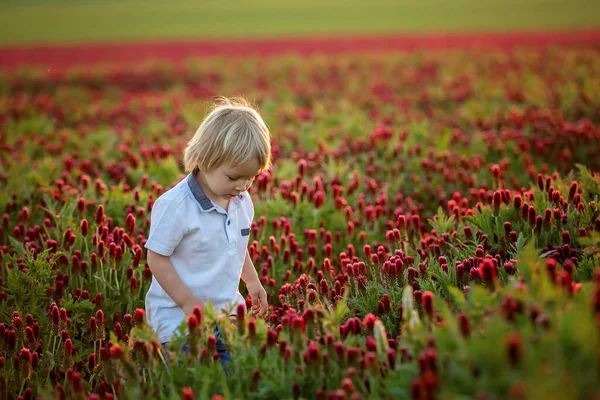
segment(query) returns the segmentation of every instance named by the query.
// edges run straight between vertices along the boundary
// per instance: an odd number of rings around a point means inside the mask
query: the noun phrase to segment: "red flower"
[[[458,323],[461,334],[465,337],[468,337],[470,334],[470,325],[469,320],[467,316],[464,312],[461,312],[458,316]]]
[[[497,277],[496,270],[494,262],[490,259],[486,259],[481,262],[479,266],[480,276],[487,284],[493,287],[495,281]]]
[[[96,319],[100,327],[104,328],[105,322],[105,318],[104,314],[102,310],[98,310],[96,313]],[[98,295],[101,295],[99,292],[96,297],[98,297]]]
[[[406,230],[407,226],[406,217],[403,215],[399,215],[397,219],[397,224],[398,228]]]
[[[91,373],[95,368],[96,368],[97,362],[95,353],[91,353],[88,358],[88,368]]]
[[[345,391],[348,396],[352,394],[355,390],[355,387],[353,381],[349,378],[344,378],[342,381],[341,385],[343,390]]]
[[[299,174],[300,178],[303,178],[305,174],[307,167],[307,161],[303,159],[300,159],[298,162],[298,166]]]
[[[269,326],[267,329],[267,346],[270,347],[274,346],[277,342],[278,338],[278,332],[274,330]]]
[[[463,231],[465,235],[466,239],[471,240],[473,236],[472,228],[468,226],[467,226],[463,228]]]
[[[493,193],[493,205],[494,213],[496,214],[499,212],[500,206],[502,202],[502,198],[500,190]]]
[[[58,242],[55,240],[47,240],[46,243],[46,247],[50,249],[54,252],[57,252],[58,250]]]
[[[198,326],[199,326],[199,322],[196,316],[193,313],[188,316],[188,318],[187,323],[189,332],[194,331],[195,331]]]
[[[568,231],[563,231],[561,236],[563,245],[564,244],[569,244],[571,243],[571,239],[570,232]]]
[[[27,363],[31,363],[32,361],[32,355],[30,349],[26,348],[22,348],[19,355],[19,359]]]
[[[135,291],[139,286],[139,280],[134,276],[133,275],[130,279],[130,289],[131,291]]]
[[[97,307],[101,307],[102,305],[102,295],[101,293],[97,293],[92,301]]]
[[[418,273],[416,269],[413,267],[409,267],[407,271],[408,273],[407,278],[409,283],[412,283],[414,280],[415,282],[416,277],[418,277]]]
[[[27,338],[27,342],[32,345],[35,344],[36,340],[36,338],[34,334],[33,328],[29,326],[28,325],[25,329],[25,333]]]
[[[421,304],[422,300],[422,298],[423,292],[420,290],[415,290],[413,294],[414,295],[414,299],[417,304]]]
[[[523,349],[522,338],[518,333],[514,332],[510,333],[506,340],[508,355],[510,361],[513,366],[517,366],[522,358]]]
[[[110,349],[110,357],[116,359],[120,359],[124,356],[124,352],[120,345],[116,344],[112,344],[111,348]]]
[[[415,378],[411,383],[411,399],[416,399],[414,400],[425,398],[426,396],[426,392],[422,386],[421,381],[419,378]]]
[[[29,207],[23,207],[19,215],[19,219],[22,221],[29,221],[30,217],[30,212],[28,208]]]
[[[505,271],[508,275],[513,275],[516,271],[516,269],[513,263],[512,262],[508,262],[504,264],[503,267]]]
[[[131,235],[134,235],[135,231],[136,224],[136,220],[135,216],[131,213],[128,213],[126,218],[125,225],[125,231]]]
[[[113,331],[117,337],[117,338],[122,339],[123,337],[123,331],[122,326],[120,322],[115,322]]]
[[[78,372],[76,372],[71,369],[67,370],[67,376],[71,389],[74,393],[77,393],[82,395],[86,392],[85,391],[82,384],[81,378],[81,374]]]
[[[490,168],[490,170],[494,179],[498,180],[500,178],[500,174],[501,170],[500,171],[500,166],[496,164],[493,164]]]
[[[248,331],[249,337],[255,337],[256,335],[256,319],[254,318],[250,318],[250,319],[248,322]]]
[[[507,221],[503,224],[504,231],[507,238],[512,230],[512,226],[511,222]]]
[[[554,283],[556,281],[557,275],[557,261],[553,258],[548,258],[546,261],[546,269],[551,281]]]
[[[23,232],[22,226],[20,225],[13,227],[13,235],[15,238],[20,240],[22,236]]]
[[[552,210],[549,208],[547,208],[544,213],[544,217],[543,219],[544,225],[546,228],[550,228],[551,226],[552,214]]]
[[[391,312],[391,302],[388,294],[384,294],[381,300],[384,308],[384,312],[387,313]]]
[[[108,247],[109,247],[109,257],[114,260],[117,256],[117,247],[115,243],[113,242],[111,242]]]
[[[84,198],[79,198],[77,203],[77,207],[80,212],[84,213],[86,209],[86,202]]]
[[[363,321],[363,324],[365,328],[366,328],[369,333],[373,332],[374,326],[378,319],[377,317],[370,313],[365,316],[365,317]]]
[[[423,308],[430,318],[433,318],[434,314],[434,294],[430,291],[425,291],[422,296],[422,304]]]
[[[181,399],[184,400],[194,400],[195,398],[194,393],[191,387],[187,386],[188,387],[184,387],[181,394]]]
[[[520,210],[522,205],[522,197],[519,195],[515,195],[513,199],[513,203],[514,207],[516,210]]]
[[[140,308],[139,308],[135,310],[134,317],[136,325],[139,325],[137,326],[144,324],[145,318],[145,310]]]
[[[578,183],[575,181],[573,181],[570,186],[569,190],[568,199],[569,202],[572,202],[578,189]]]
[[[307,309],[306,309],[302,315],[303,320],[306,325],[314,323],[315,317],[315,313],[313,309],[309,308]]]
[[[134,243],[132,238],[127,233],[123,233],[122,237],[122,241],[121,243],[125,244],[126,247],[131,248],[134,246]],[[141,252],[140,255],[141,257]]]
[[[216,342],[217,344],[216,337],[213,335],[209,335],[207,339],[207,347],[208,349],[211,353],[215,353],[216,349]]]
[[[414,229],[418,231],[420,230],[420,216],[418,215],[412,215],[411,220],[412,224]]]
[[[534,224],[535,226],[536,214],[536,210],[534,206],[529,206],[528,211],[528,216],[527,216],[529,224],[533,226]]]
[[[105,218],[104,211],[104,206],[101,204],[100,204],[97,209],[95,217],[95,223],[99,225],[101,225],[103,222]]]
[[[68,337],[65,341],[64,346],[64,351],[66,356],[70,356],[72,355],[74,350],[72,342],[73,341],[69,338]]]
[[[9,353],[15,350],[16,349],[16,345],[17,337],[15,329],[11,329],[6,331],[5,336],[5,341],[6,341]]]
[[[353,363],[357,361],[360,353],[359,351],[360,350],[355,347],[349,347],[346,352],[348,361],[349,363]]]
[[[310,343],[307,350],[306,355],[307,361],[312,362],[317,362],[319,359],[319,350],[318,346],[314,343]]]
[[[537,179],[538,188],[542,191],[544,191],[544,179],[542,174],[538,174]]]
[[[80,225],[80,230],[83,237],[84,235],[84,237],[88,235],[89,227],[89,225],[87,219],[83,218],[85,219],[82,219]]]

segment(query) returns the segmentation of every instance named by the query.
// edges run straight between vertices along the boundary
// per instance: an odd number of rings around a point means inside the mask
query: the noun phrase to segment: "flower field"
[[[0,399],[268,398],[273,399],[600,399],[600,59],[598,47],[537,47],[506,50],[447,50],[358,54],[249,56],[235,62],[220,56],[179,63],[159,62],[128,66],[4,71],[0,76],[0,319]],[[151,279],[144,248],[153,201],[183,176],[180,154],[216,95],[243,95],[255,103],[272,131],[274,168],[258,176],[251,190],[256,210],[249,250],[269,297],[270,309],[264,320],[240,313],[235,326],[209,308],[188,318],[189,339],[182,335],[174,343],[191,342],[191,359],[171,350],[166,360],[157,338],[145,323],[144,296]],[[215,337],[206,333],[219,325],[233,358],[225,372],[215,356]]]

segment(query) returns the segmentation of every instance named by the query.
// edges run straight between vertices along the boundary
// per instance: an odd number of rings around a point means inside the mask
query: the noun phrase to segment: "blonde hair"
[[[256,157],[261,167],[261,172],[271,167],[271,156],[270,133],[264,121],[255,108],[243,98],[237,98],[231,99],[222,97],[217,99],[211,111],[205,118],[184,150],[184,165],[186,172],[195,172],[198,168],[207,171],[217,168],[226,162],[235,165],[243,164]]]

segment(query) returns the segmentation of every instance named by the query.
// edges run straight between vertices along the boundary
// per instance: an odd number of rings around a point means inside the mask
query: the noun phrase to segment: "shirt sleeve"
[[[154,204],[151,212],[150,231],[148,239],[145,245],[146,248],[164,256],[170,256],[181,241],[185,232],[185,227],[177,206],[173,201],[158,198]]]

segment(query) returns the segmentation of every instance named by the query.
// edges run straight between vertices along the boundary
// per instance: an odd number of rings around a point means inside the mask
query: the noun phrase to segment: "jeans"
[[[216,339],[216,350],[219,356],[220,362],[223,367],[227,365],[231,359],[231,355],[228,351],[226,345],[223,343],[222,338],[223,337],[221,331],[219,327],[216,327],[213,333]],[[189,346],[187,342],[182,346],[181,351],[187,356],[189,356]],[[168,342],[163,342],[162,347],[167,355]]]

